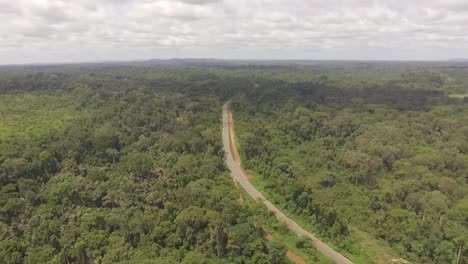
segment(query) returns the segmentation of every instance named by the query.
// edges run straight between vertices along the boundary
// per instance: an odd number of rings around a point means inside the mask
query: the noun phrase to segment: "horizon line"
[[[464,58],[438,59],[430,59],[426,60],[422,59],[306,59],[284,58],[273,58],[269,59],[263,58],[221,58],[199,57],[175,57],[171,58],[158,58],[136,59],[116,59],[94,60],[84,60],[52,62],[36,62],[10,63],[4,64],[0,63],[0,67],[23,66],[43,66],[66,65],[93,64],[127,63],[132,63],[136,62],[138,63],[154,61],[163,61],[186,60],[202,61],[203,60],[223,61],[230,62],[306,62],[468,62],[468,59]]]

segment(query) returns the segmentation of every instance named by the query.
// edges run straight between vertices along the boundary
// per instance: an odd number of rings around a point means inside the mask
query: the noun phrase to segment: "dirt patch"
[[[235,135],[234,126],[233,115],[230,104],[228,106],[228,115],[229,133],[231,149],[234,162],[238,164],[242,171],[244,176],[249,180],[253,178],[253,177],[246,172],[241,165],[241,161],[239,153],[236,142]]]
[[[300,264],[307,264],[303,258],[302,260],[302,258],[291,251],[289,250],[287,250],[286,254],[288,258],[295,262],[295,263]],[[273,240],[273,236],[264,228],[262,228],[262,230],[264,234],[265,239],[269,241]]]
[[[292,260],[298,264],[306,264],[305,260],[303,259],[299,256],[293,253],[292,251],[288,250],[287,253],[287,257]]]
[[[273,238],[271,234],[264,228],[262,228],[264,235],[265,239],[269,241],[273,240]]]
[[[253,176],[249,175],[242,167],[242,171],[246,179],[250,180],[253,179]]]
[[[229,126],[229,132],[231,144],[231,147],[234,161],[239,165],[241,165],[241,161],[240,156],[238,151],[236,142],[235,138],[235,134],[233,122],[233,115],[230,104],[229,104],[228,108]]]
[[[238,200],[241,205],[245,204],[244,203],[244,200],[242,196],[240,195]]]

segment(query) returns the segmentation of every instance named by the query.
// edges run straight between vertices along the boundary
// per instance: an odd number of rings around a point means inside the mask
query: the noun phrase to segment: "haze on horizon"
[[[50,0],[0,0],[0,17],[3,22],[0,26],[0,64],[42,63],[169,58],[270,59],[327,59],[338,60],[345,59],[368,60],[443,60],[468,57],[468,2],[464,0],[417,0],[411,1],[331,0],[327,1],[305,0],[165,0],[86,0],[72,1]]]

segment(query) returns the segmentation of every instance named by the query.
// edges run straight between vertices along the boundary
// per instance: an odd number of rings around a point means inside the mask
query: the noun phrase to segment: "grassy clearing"
[[[464,99],[462,98],[468,97],[468,93],[463,93],[465,94],[449,94],[448,97],[453,98]]]
[[[66,122],[73,119],[76,115],[76,110],[79,104],[80,100],[76,100],[76,97],[59,95],[55,96],[49,95],[19,94],[21,95],[0,95],[0,139],[12,137],[31,137],[43,134],[52,129],[60,128]]]
[[[362,248],[365,248],[366,252],[376,263],[380,264],[384,264],[391,263],[391,259],[398,258],[391,248],[385,241],[376,239],[368,233],[361,231],[356,228],[351,228],[354,236],[360,244]]]

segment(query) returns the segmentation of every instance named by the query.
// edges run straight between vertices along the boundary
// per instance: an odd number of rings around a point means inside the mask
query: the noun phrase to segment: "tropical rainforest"
[[[260,204],[250,199],[233,181],[225,164],[221,136],[222,103],[231,99],[237,142],[244,167],[252,176],[251,182],[292,218],[356,263],[468,263],[468,65],[462,63],[420,62],[351,62],[175,60],[155,61],[144,62],[0,67],[0,263],[289,263],[301,263],[289,253],[293,252],[305,263],[333,263],[314,248],[312,241],[297,237],[281,224]]]

